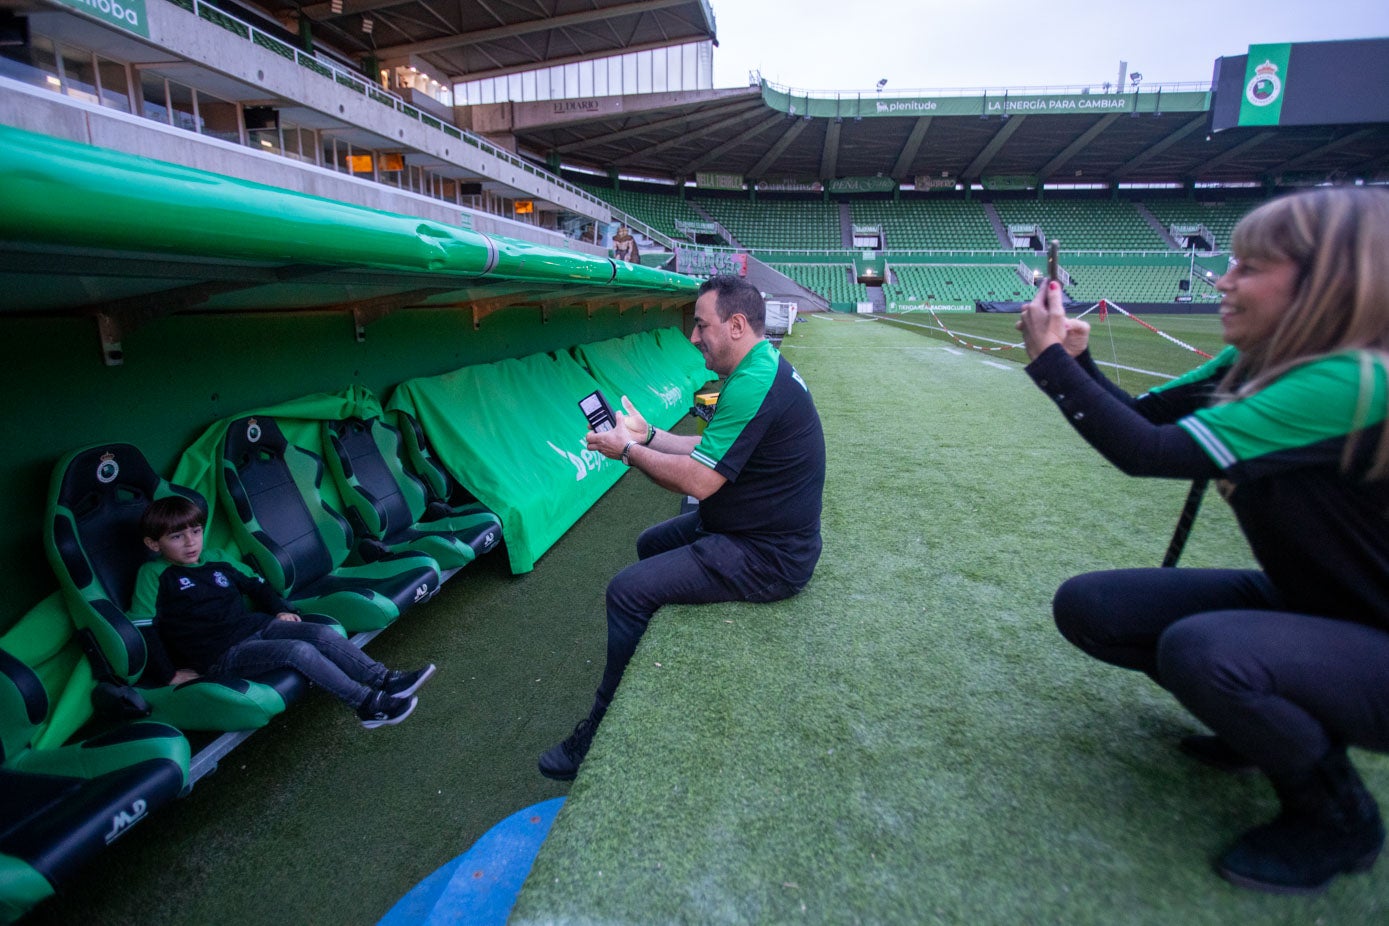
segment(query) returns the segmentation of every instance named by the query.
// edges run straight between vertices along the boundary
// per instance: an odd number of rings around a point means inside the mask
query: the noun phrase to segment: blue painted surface
[[[565,799],[561,796],[521,810],[492,827],[465,853],[442,866],[423,880],[394,906],[379,922],[377,926],[443,926],[447,924],[467,924],[471,926],[502,926],[506,923],[522,885]]]

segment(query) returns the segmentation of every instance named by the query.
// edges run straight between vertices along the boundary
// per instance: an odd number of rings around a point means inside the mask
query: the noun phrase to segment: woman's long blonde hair
[[[1354,424],[1357,430],[1368,425],[1376,377],[1389,381],[1389,191],[1362,187],[1330,187],[1292,194],[1266,203],[1242,218],[1232,233],[1231,250],[1239,259],[1290,260],[1299,268],[1293,299],[1268,341],[1243,350],[1223,384],[1238,397],[1258,391],[1293,368],[1332,353],[1358,351],[1361,359],[1361,395]],[[1384,427],[1368,474],[1373,478],[1389,477],[1389,427]],[[1353,441],[1343,462],[1348,466],[1354,448]]]

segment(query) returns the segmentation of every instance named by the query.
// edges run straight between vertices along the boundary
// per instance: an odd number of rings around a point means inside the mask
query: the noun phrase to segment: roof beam
[[[482,30],[378,49],[377,56],[381,59],[436,52],[454,48],[521,36],[536,32],[563,29],[567,27],[636,15],[687,4],[688,0],[638,0],[638,2],[525,21]]]
[[[722,119],[763,109],[759,98],[758,100],[733,106],[728,106],[692,115],[683,114],[656,121],[645,123],[615,132],[604,133],[588,138],[558,146],[552,149],[561,154],[565,154],[658,131],[681,126],[690,127],[715,119]]]
[[[961,179],[971,181],[979,177],[982,171],[1011,136],[1021,125],[1026,116],[1012,115],[1003,119],[1003,125],[986,146],[961,173]]]
[[[917,156],[933,117],[929,116],[922,116],[917,119],[890,172],[890,176],[900,183],[904,180],[907,172]]]
[[[1336,139],[1310,151],[1306,152],[1271,169],[1269,173],[1278,174],[1285,171],[1299,169],[1302,165],[1322,156],[1333,152],[1344,146],[1372,136],[1376,134],[1376,129],[1366,127],[1343,135]]]
[[[1207,124],[1208,114],[1203,113],[1191,119],[1157,143],[1146,148],[1140,153],[1114,170],[1107,179],[1116,181],[1126,176],[1139,166],[1171,147],[1188,135]]]
[[[765,177],[766,173],[798,136],[810,124],[807,120],[797,119],[768,150],[747,173],[748,177],[758,179]]]
[[[622,166],[671,149],[687,146],[699,138],[715,133],[722,129],[743,123],[762,115],[766,110],[755,108],[731,118],[721,120],[692,133],[685,134],[615,160],[612,162],[613,166]],[[782,114],[777,114],[780,119]]]
[[[736,136],[688,163],[675,172],[678,175],[688,176],[709,162],[717,159],[736,146],[745,142],[784,120],[784,115],[777,112]]]
[[[1037,179],[1038,185],[1042,183],[1064,164],[1070,160],[1119,117],[1118,114],[1111,113],[1104,116],[1062,151],[1043,166],[1037,173]]]
[[[821,157],[819,175],[821,180],[830,180],[836,177],[838,150],[842,124],[839,119],[828,122]]]
[[[1194,179],[1208,174],[1213,168],[1230,160],[1234,159],[1274,138],[1277,133],[1270,131],[1262,131],[1203,163],[1190,172],[1188,176]]]

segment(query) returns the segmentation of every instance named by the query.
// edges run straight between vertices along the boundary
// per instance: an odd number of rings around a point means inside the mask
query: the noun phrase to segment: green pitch
[[[1091,324],[1091,354],[1110,377],[1134,395],[1198,365],[1205,359],[1112,309],[1102,322],[1097,309],[1084,314],[1084,319]],[[933,318],[929,312],[885,317],[904,328],[959,345],[943,328],[980,347],[997,348],[1005,344],[1020,344],[1021,339],[1014,327],[1017,315],[995,313],[943,314]],[[1137,315],[1142,321],[1192,348],[1214,356],[1224,346],[1219,318],[1215,314],[1175,315]],[[983,352],[997,359],[1025,363],[1027,358],[1021,347]]]
[[[316,694],[240,746],[185,799],[143,823],[25,921],[38,924],[374,923],[408,890],[512,812],[558,794],[570,797],[518,901],[513,924],[920,924],[1124,926],[1358,926],[1389,921],[1387,870],[1339,880],[1323,898],[1274,898],[1236,890],[1212,874],[1208,860],[1238,833],[1275,812],[1272,792],[1257,778],[1227,777],[1188,762],[1174,743],[1197,725],[1148,679],[1095,663],[1065,643],[1051,624],[1049,600],[1059,582],[1083,570],[1158,563],[1186,491],[1183,483],[1122,477],[1079,440],[1008,355],[978,355],[915,329],[843,315],[800,322],[782,348],[810,384],[825,425],[829,458],[822,561],[809,588],[781,604],[672,607],[655,616],[579,780],[569,787],[539,777],[534,761],[587,711],[604,659],[604,584],[633,558],[636,534],[677,509],[674,497],[640,477],[626,476],[524,576],[508,576],[498,555],[477,563],[368,646],[390,666],[440,665],[408,722],[368,733],[332,699]],[[1226,508],[1212,492],[1194,530],[1183,565],[1248,566],[1251,558]],[[1372,792],[1389,801],[1389,760],[1355,754]],[[1009,338],[1008,319],[952,315],[946,323],[1004,325],[974,333]],[[1171,316],[1147,320],[1193,343],[1197,335]],[[1190,355],[1153,337],[1175,356],[1167,370],[1179,373]]]

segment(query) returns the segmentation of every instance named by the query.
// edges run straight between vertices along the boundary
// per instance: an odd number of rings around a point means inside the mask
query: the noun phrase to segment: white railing
[[[1122,95],[1139,91],[1144,93],[1167,92],[1206,92],[1213,89],[1209,81],[1157,82],[1145,82],[1139,86],[1119,87],[1110,82],[1107,88],[1105,83],[1026,86],[988,86],[941,88],[893,88],[889,93],[875,88],[826,90],[795,88],[770,81],[763,81],[770,89],[799,98],[832,99],[889,99],[909,97],[966,97],[986,94],[992,96],[1005,93],[1016,96],[1106,94]],[[755,71],[754,76],[761,80]]]

